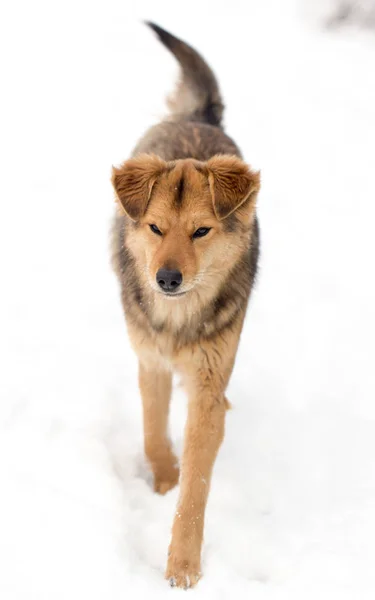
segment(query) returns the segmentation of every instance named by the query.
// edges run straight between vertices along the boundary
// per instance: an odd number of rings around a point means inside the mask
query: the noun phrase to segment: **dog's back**
[[[216,78],[211,69],[200,55],[190,46],[151,22],[147,23],[154,31],[160,40],[171,52],[180,64],[181,70],[181,79],[174,94],[168,100],[170,114],[165,121],[151,128],[138,143],[133,154],[146,153],[153,153],[168,161],[187,158],[193,158],[204,161],[217,154],[227,154],[241,157],[241,153],[233,141],[222,131],[222,120],[224,107]]]

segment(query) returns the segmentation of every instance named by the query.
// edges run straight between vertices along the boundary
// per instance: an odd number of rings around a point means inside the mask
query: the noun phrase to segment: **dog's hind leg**
[[[179,471],[176,458],[172,450],[168,434],[168,424],[169,406],[171,394],[171,383],[172,377],[170,372],[158,368],[154,365],[148,367],[140,362],[139,367],[139,384],[143,405],[144,441],[145,454],[150,463],[154,477],[154,490],[162,495],[177,484],[179,476]]]

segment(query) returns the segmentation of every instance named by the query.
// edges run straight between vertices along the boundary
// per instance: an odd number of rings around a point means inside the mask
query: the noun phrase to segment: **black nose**
[[[175,291],[179,287],[182,282],[182,273],[176,270],[171,270],[162,268],[157,271],[156,277],[156,281],[163,291]]]

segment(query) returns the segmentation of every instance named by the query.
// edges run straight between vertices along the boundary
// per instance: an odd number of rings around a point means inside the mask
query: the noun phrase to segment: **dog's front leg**
[[[179,475],[177,460],[172,450],[168,434],[168,419],[171,390],[171,373],[162,369],[155,365],[148,367],[140,362],[139,367],[139,383],[142,399],[143,407],[144,441],[145,453],[150,463],[154,477],[154,490],[163,495],[177,484]]]
[[[224,434],[224,424],[226,407],[223,394],[215,395],[202,391],[190,400],[188,418],[185,433],[184,451],[182,461],[181,484],[180,495],[173,526],[166,576],[172,585],[176,585],[180,587],[189,587],[194,585],[200,577],[200,558],[203,535],[205,510],[213,465]]]
[[[204,526],[204,518],[212,471],[215,459],[224,435],[225,416],[227,405],[224,393],[233,362],[232,358],[228,356],[228,347],[225,348],[226,356],[219,350],[217,345],[213,347],[195,349],[189,359],[186,355],[182,358],[182,369],[185,373],[189,402],[181,469],[180,494],[173,525],[166,576],[172,586],[187,587],[195,585],[200,577],[200,560]]]

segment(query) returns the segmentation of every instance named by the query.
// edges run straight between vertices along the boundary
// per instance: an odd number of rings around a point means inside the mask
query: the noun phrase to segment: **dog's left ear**
[[[152,190],[158,176],[165,170],[166,164],[164,161],[155,155],[141,154],[125,162],[118,168],[113,167],[112,176],[112,182],[118,198],[127,215],[134,221],[138,221],[145,213],[149,202]]]
[[[242,160],[235,156],[223,155],[218,155],[207,161],[206,166],[208,170],[208,178],[213,201],[214,212],[217,218],[221,220],[226,218],[248,200],[255,204],[256,195],[260,188],[260,173],[251,170]]]

